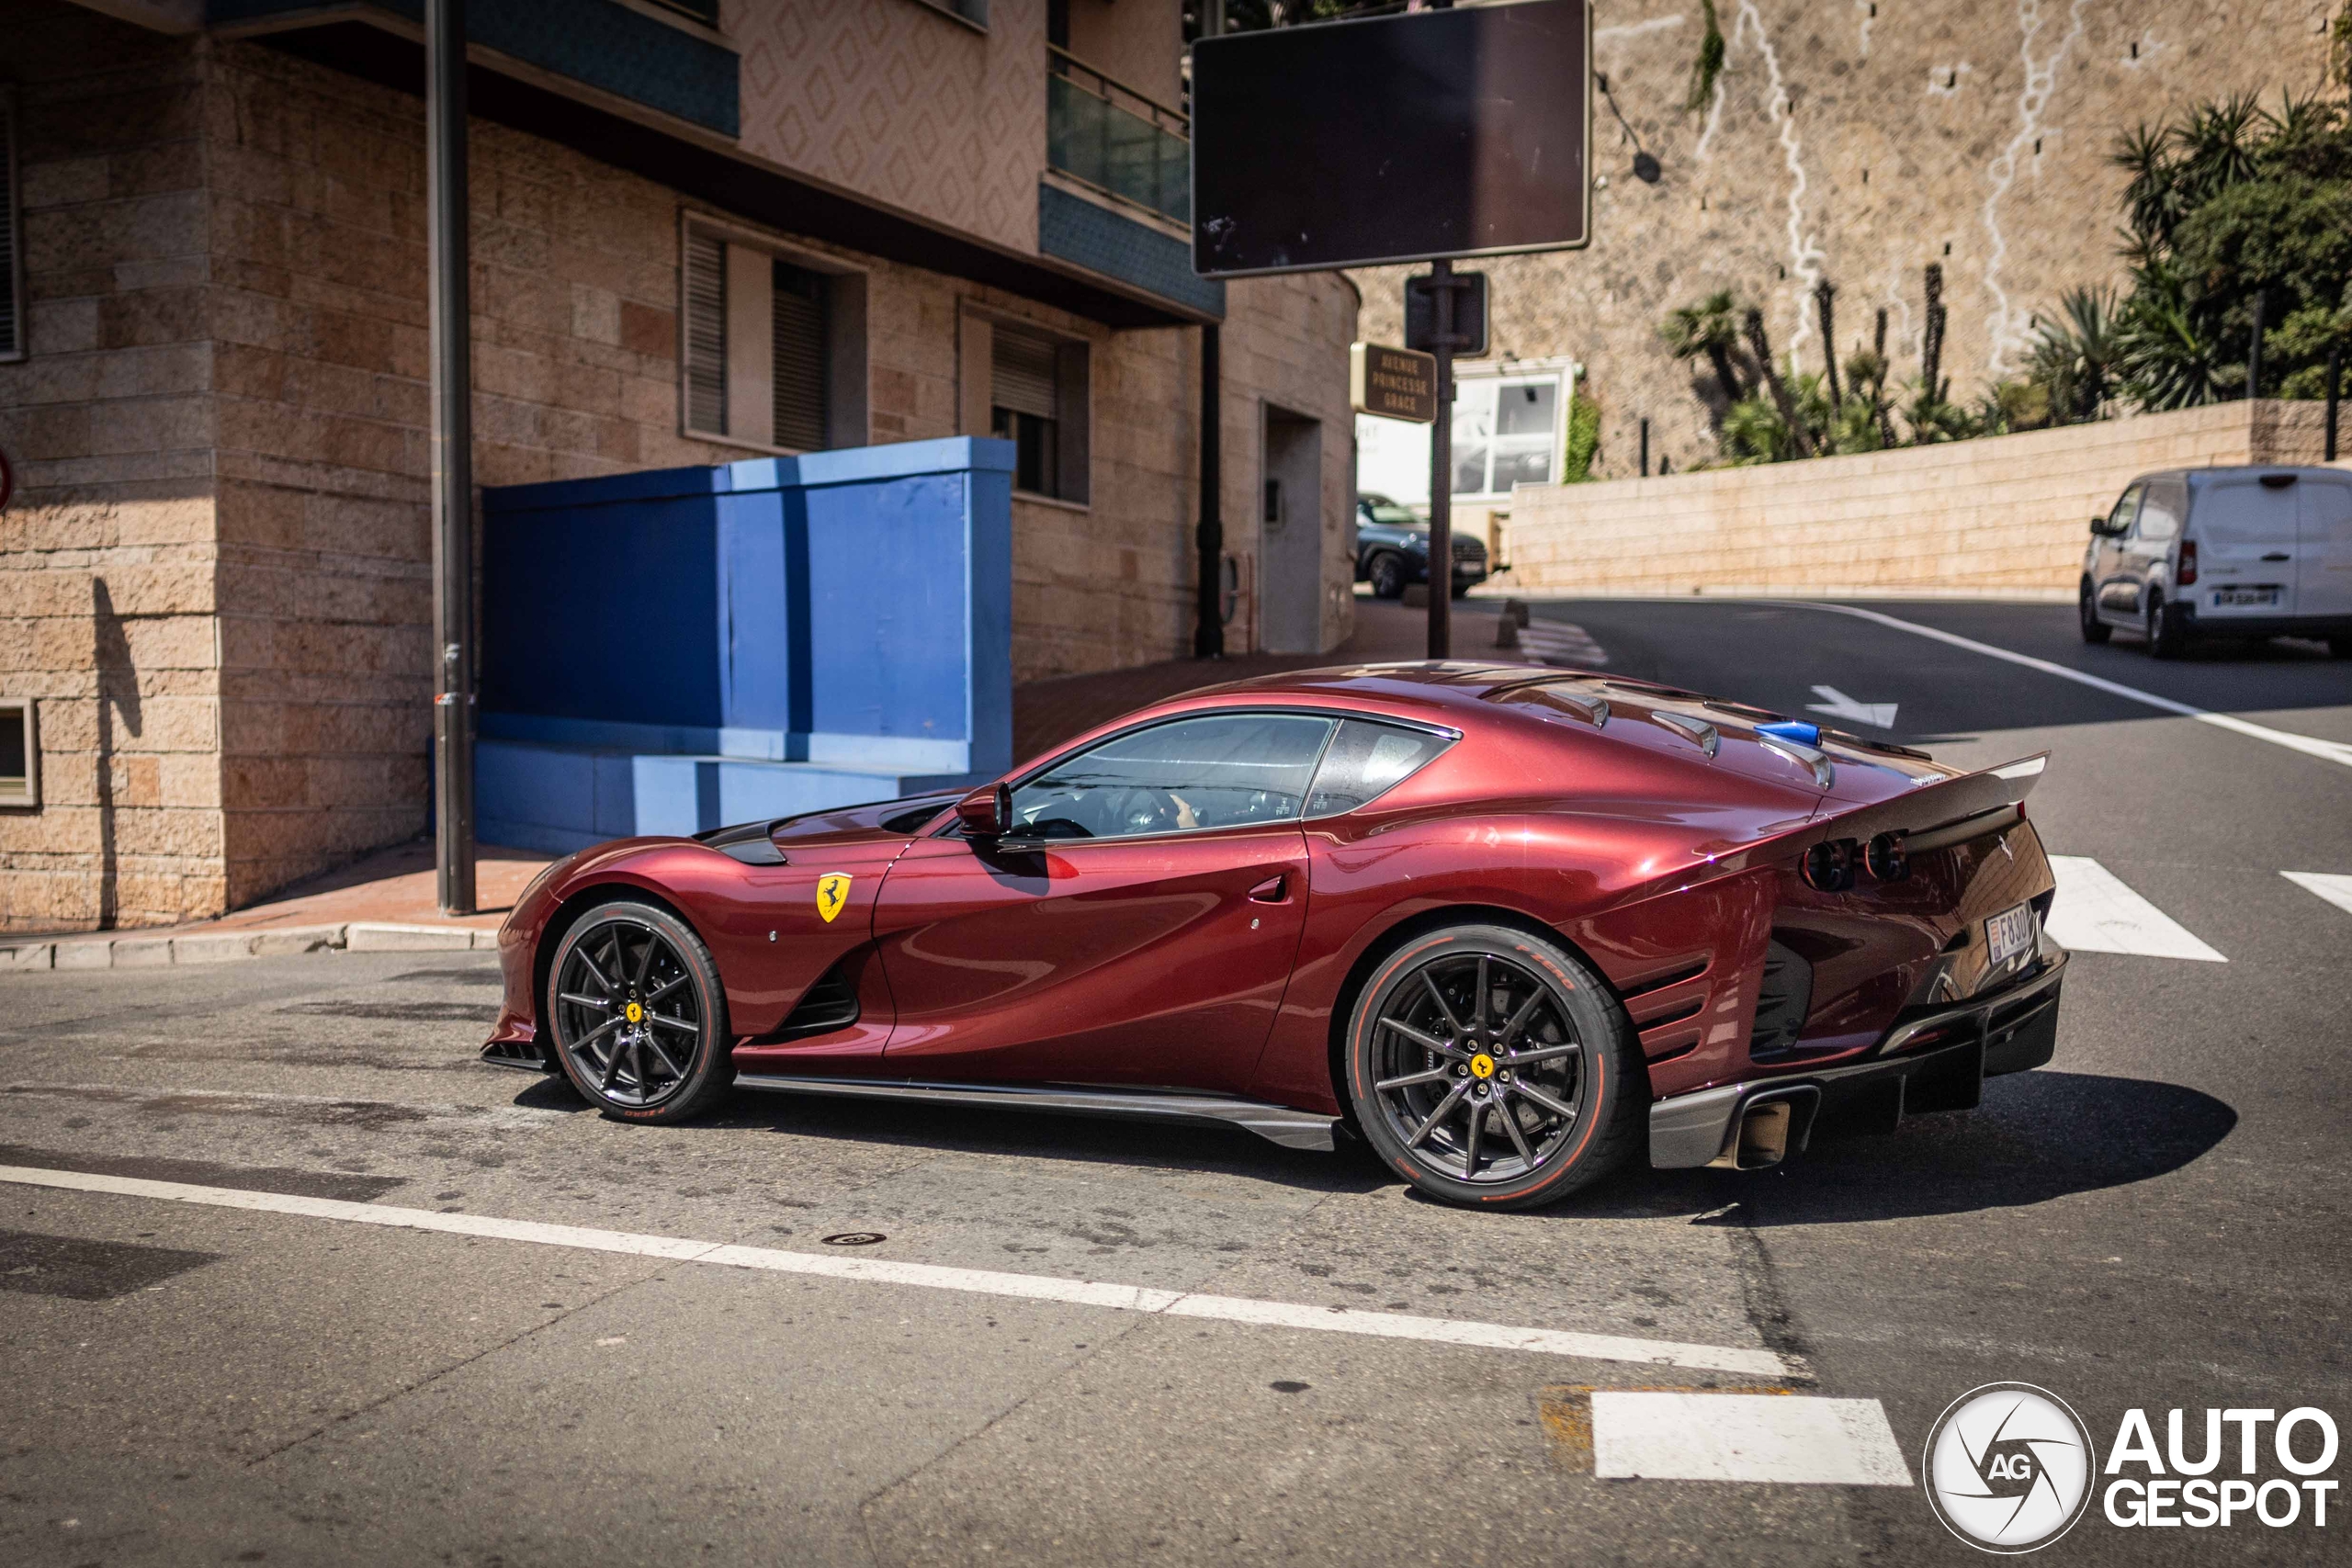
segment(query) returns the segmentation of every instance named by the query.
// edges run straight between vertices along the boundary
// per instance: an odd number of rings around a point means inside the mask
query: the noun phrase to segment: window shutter
[[[726,389],[727,310],[726,306],[726,245],[718,237],[690,228],[686,231],[684,272],[686,423],[689,429],[722,434],[728,432]]]
[[[1060,416],[1055,344],[1052,341],[999,324],[992,333],[992,406],[1054,421]]]
[[[21,299],[22,264],[19,250],[19,222],[17,197],[16,96],[14,87],[0,87],[0,358],[15,358],[26,353]]]
[[[827,399],[828,279],[823,276],[777,260],[774,265],[773,357],[774,444],[797,451],[818,451],[827,446]]]

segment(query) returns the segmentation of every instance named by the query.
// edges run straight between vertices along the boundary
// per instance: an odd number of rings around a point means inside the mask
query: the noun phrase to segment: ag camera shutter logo
[[[1979,1386],[1952,1402],[1930,1430],[1922,1466],[1925,1490],[1937,1517],[1962,1540],[1989,1553],[2018,1554],[2036,1551],[2064,1535],[2086,1511],[2097,1461],[2087,1429],[2068,1405],[2047,1391],[2031,1384],[2007,1382]]]

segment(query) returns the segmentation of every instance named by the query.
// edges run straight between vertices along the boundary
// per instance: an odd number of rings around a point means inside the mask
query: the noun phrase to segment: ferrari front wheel
[[[1647,1100],[1645,1077],[1629,1024],[1601,979],[1555,943],[1509,927],[1477,924],[1443,929],[1409,940],[1368,977],[1350,1020],[1343,1063],[1351,1108],[1366,1140],[1396,1174],[1433,1197],[1472,1208],[1523,1209],[1553,1202],[1608,1174],[1637,1148]]]
[[[565,933],[549,965],[547,1012],[558,1062],[574,1089],[606,1115],[622,1120],[653,1122],[682,1122],[707,1109],[726,1093],[733,1077],[724,997],[715,963],[693,930],[665,908],[627,900],[601,905],[588,911]]]

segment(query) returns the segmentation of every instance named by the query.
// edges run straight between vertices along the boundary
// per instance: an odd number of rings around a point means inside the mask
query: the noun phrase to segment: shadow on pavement
[[[1993,1082],[1978,1111],[1909,1118],[1891,1135],[1856,1135],[1825,1125],[1804,1155],[1773,1170],[1753,1173],[1625,1169],[1592,1191],[1529,1216],[1537,1219],[1668,1219],[1763,1226],[1880,1221],[2027,1206],[2070,1194],[2142,1182],[2188,1166],[2220,1144],[2237,1124],[2235,1111],[2199,1090],[2151,1081],[2042,1070]],[[651,1130],[670,1137],[710,1130],[757,1131],[958,1154],[993,1155],[1241,1175],[1310,1190],[1359,1193],[1401,1185],[1363,1146],[1345,1144],[1336,1154],[1286,1149],[1238,1129],[1145,1123],[1001,1109],[942,1107],[739,1091],[718,1113],[683,1127]],[[558,1078],[528,1085],[513,1100],[517,1106],[575,1111],[589,1109]]]

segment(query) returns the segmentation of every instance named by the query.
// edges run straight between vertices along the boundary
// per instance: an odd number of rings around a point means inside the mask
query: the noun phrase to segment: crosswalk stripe
[[[1583,626],[1569,623],[1532,621],[1518,629],[1518,643],[1521,650],[1543,662],[1571,665],[1586,668],[1602,668],[1610,661],[1607,653]]]
[[[2317,873],[2281,872],[2282,876],[2340,908],[2352,912],[2352,875]]]
[[[1785,1395],[1596,1390],[1591,1396],[1595,1475],[1603,1478],[1752,1482],[1911,1487],[1914,1482],[1879,1400]]]
[[[2046,930],[2056,942],[2072,951],[2109,953],[2225,963],[2224,955],[2194,935],[2091,857],[2050,855],[2057,892]]]

